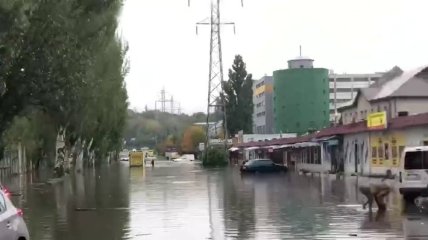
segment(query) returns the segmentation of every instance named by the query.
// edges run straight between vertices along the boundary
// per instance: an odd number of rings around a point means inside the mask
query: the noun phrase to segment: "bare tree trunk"
[[[57,134],[55,158],[54,172],[56,177],[62,177],[64,174],[64,163],[66,155],[65,144],[65,136],[66,130],[62,127],[61,126]]]
[[[22,143],[20,142],[19,141],[17,146],[18,150],[18,166],[17,173],[19,176],[22,172],[22,167],[23,157],[23,153],[22,149],[23,151]]]
[[[75,158],[75,172],[79,173],[80,172],[83,170],[83,163],[84,151],[86,143],[86,141],[85,140],[81,141],[81,139],[79,139],[76,144],[74,153],[76,157]]]

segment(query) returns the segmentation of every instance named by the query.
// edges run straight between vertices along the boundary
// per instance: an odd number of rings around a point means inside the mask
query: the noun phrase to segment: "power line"
[[[198,34],[198,26],[203,25],[209,25],[211,29],[210,36],[210,52],[209,71],[208,86],[207,103],[206,134],[205,150],[209,149],[209,122],[211,109],[219,107],[223,109],[223,129],[225,141],[225,147],[227,147],[228,134],[227,130],[226,111],[223,97],[223,90],[222,86],[223,80],[222,48],[221,33],[221,25],[229,25],[233,27],[235,33],[235,22],[221,22],[220,0],[211,0],[211,15],[208,21],[204,20],[196,23],[196,34]],[[190,0],[188,0],[188,4],[190,7]],[[241,4],[243,7],[243,0],[241,0]],[[204,154],[208,154],[206,150]],[[218,101],[219,97],[221,101]]]
[[[181,114],[181,105],[179,102],[175,101],[173,95],[167,96],[168,94],[165,89],[166,88],[162,88],[160,92],[160,98],[157,100],[155,100],[155,111],[166,112],[173,114]],[[160,105],[160,109],[158,109],[158,104]]]

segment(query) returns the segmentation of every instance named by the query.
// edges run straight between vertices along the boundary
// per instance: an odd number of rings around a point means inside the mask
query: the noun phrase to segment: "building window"
[[[338,78],[337,77],[336,82],[351,82],[351,78]]]
[[[392,150],[391,148],[392,152],[392,158],[395,159],[398,157],[398,151],[397,146],[392,146]]]
[[[319,147],[315,147],[314,150],[315,165],[316,164],[321,164],[321,158],[320,149]]]
[[[372,147],[372,158],[377,158],[377,148],[376,147]]]
[[[379,146],[378,149],[378,155],[380,159],[383,159],[384,155],[384,148],[381,146]]]
[[[384,145],[384,153],[385,157],[384,158],[385,160],[389,160],[389,145],[390,144],[386,143]]]

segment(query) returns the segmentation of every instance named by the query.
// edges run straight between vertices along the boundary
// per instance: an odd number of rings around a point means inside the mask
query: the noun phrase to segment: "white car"
[[[17,209],[13,204],[10,199],[10,193],[5,187],[0,187],[0,240],[28,240],[30,239],[27,227],[23,219],[23,213],[21,209]]]
[[[405,199],[411,199],[416,197],[424,193],[426,194],[428,190],[428,146],[420,146],[416,147],[406,147],[403,152],[401,158],[401,163],[399,173],[399,177],[400,185],[399,190]]]

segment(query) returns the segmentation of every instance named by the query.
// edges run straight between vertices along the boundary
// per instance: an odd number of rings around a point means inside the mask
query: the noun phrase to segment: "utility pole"
[[[170,105],[170,112],[173,113],[174,113],[174,103],[173,96],[171,96]]]
[[[166,101],[165,98],[165,91],[164,87],[161,91],[161,111],[164,112],[165,112]]]
[[[210,137],[209,134],[210,126],[209,124],[211,109],[221,107],[223,111],[223,115],[224,123],[223,121],[224,140],[225,152],[227,149],[228,138],[225,103],[224,103],[222,83],[223,83],[223,74],[222,53],[221,30],[221,25],[232,25],[235,33],[235,22],[221,22],[220,12],[220,0],[211,0],[211,14],[209,22],[201,21],[196,23],[196,32],[198,35],[198,25],[209,25],[211,30],[210,35],[210,49],[209,72],[208,84],[207,105],[206,131],[205,152],[205,157],[207,157],[209,146],[209,141]],[[216,101],[220,96],[220,102]],[[243,7],[243,0],[241,0],[241,4]],[[190,5],[190,0],[188,0],[188,4]]]
[[[175,102],[173,97],[171,94],[169,99],[167,99],[167,93],[164,87],[162,89],[160,92],[160,99],[155,101],[155,111],[158,111],[158,103],[160,103],[160,112],[168,112],[172,114],[175,114],[177,111],[179,115],[180,114],[181,108],[176,109],[175,105],[176,103],[179,104],[178,102]],[[167,105],[169,102],[169,108]]]

